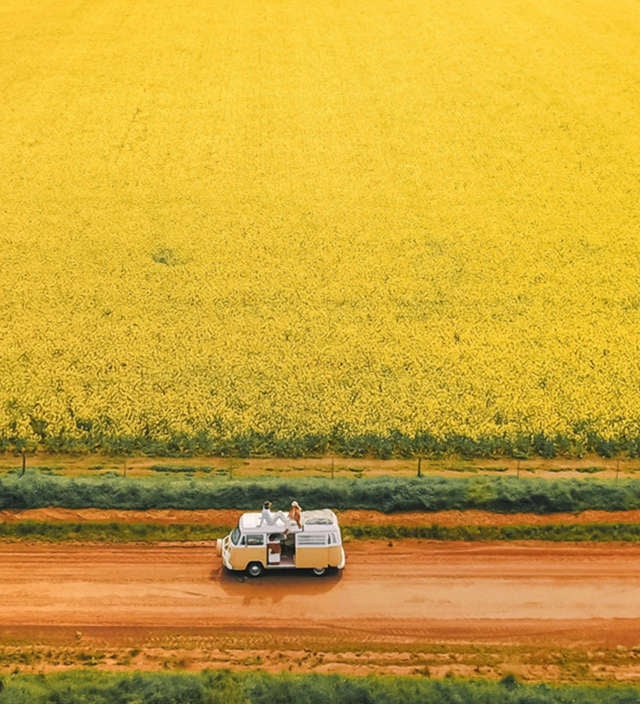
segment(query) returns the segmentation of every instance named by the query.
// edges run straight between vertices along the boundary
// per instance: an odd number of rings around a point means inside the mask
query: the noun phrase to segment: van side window
[[[264,545],[264,534],[256,534],[254,535],[246,535],[246,546],[259,546]]]
[[[296,533],[296,541],[298,546],[322,546],[327,545],[327,534],[314,534]]]

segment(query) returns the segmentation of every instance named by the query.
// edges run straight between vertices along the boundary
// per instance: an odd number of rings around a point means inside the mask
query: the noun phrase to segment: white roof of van
[[[259,526],[261,517],[261,513],[257,512],[251,512],[249,513],[245,513],[240,517],[239,524],[240,528],[247,529],[257,528]]]
[[[322,529],[329,525],[337,526],[338,522],[336,515],[332,510],[328,509],[317,509],[319,510],[302,511],[302,522],[306,530],[308,528],[318,527]]]

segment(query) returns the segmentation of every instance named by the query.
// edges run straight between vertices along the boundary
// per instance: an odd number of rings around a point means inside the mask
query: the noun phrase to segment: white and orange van
[[[265,524],[260,513],[250,512],[242,514],[237,525],[229,535],[217,541],[217,550],[226,569],[236,571],[244,571],[252,577],[258,577],[266,570],[308,569],[318,576],[324,575],[331,567],[340,570],[345,567],[345,556],[339,524],[335,513],[329,509],[302,511],[301,530],[295,524],[282,522]]]

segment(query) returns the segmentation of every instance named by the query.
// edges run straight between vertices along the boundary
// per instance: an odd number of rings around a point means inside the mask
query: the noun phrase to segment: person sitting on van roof
[[[261,526],[265,524],[270,526],[274,524],[279,520],[286,525],[287,520],[282,511],[274,512],[271,510],[272,504],[270,501],[265,501],[262,508],[259,526]]]
[[[288,519],[296,523],[298,528],[302,530],[302,523],[301,508],[297,501],[291,501],[291,507],[288,514]]]
[[[297,501],[292,501],[290,509],[287,516],[287,527],[284,533],[286,536],[292,533],[296,533],[302,530],[302,513],[301,508]]]

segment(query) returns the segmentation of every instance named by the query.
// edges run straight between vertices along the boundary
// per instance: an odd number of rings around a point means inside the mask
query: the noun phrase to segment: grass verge
[[[559,524],[543,525],[485,526],[446,526],[427,524],[421,526],[389,525],[375,525],[345,526],[342,531],[345,541],[364,539],[384,540],[403,539],[417,539],[451,541],[501,541],[528,540],[562,542],[640,542],[640,525],[620,523],[610,524],[595,523],[572,525]],[[212,541],[227,534],[233,526],[213,526],[197,524],[183,524],[64,522],[20,521],[0,524],[0,540],[21,540],[26,539],[55,542],[60,541],[109,542],[190,542]]]
[[[224,509],[255,510],[268,498],[277,506],[287,506],[294,497],[307,509],[329,506],[338,509],[369,509],[383,512],[461,510],[476,509],[502,513],[538,513],[575,512],[587,510],[627,510],[640,508],[640,480],[603,481],[589,477],[578,479],[545,479],[501,476],[442,477],[436,476],[416,478],[396,477],[323,479],[319,478],[230,480],[212,476],[195,479],[175,478],[163,476],[133,479],[120,476],[80,477],[76,478],[44,475],[29,470],[23,475],[0,475],[0,508],[38,508],[43,507],[137,509],[167,508],[178,509]]]
[[[628,686],[575,686],[520,683],[513,675],[507,675],[499,681],[455,679],[431,680],[427,676],[415,677],[347,676],[312,674],[268,674],[263,672],[237,673],[226,671],[206,671],[199,673],[143,673],[121,674],[81,670],[49,675],[15,675],[0,678],[0,704],[64,702],[70,704],[129,704],[136,702],[207,704],[267,704],[276,701],[282,704],[305,702],[385,702],[389,704],[440,704],[444,702],[463,702],[467,704],[617,704],[638,704],[640,689]]]

